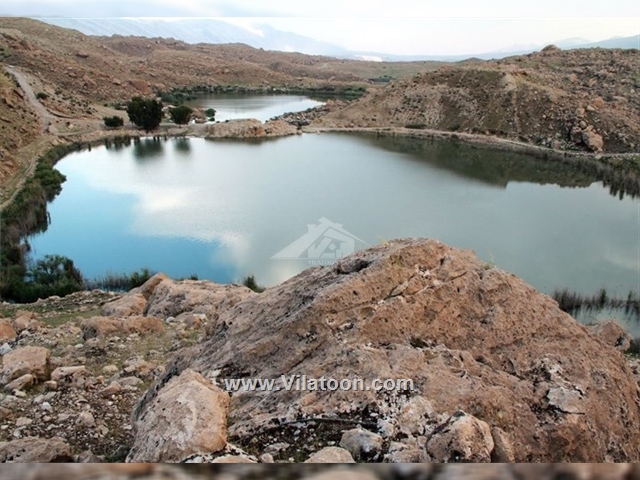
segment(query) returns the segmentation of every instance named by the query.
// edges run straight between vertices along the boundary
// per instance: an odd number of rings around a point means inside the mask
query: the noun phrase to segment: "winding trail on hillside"
[[[17,155],[20,166],[20,173],[15,176],[17,180],[8,185],[3,186],[4,193],[9,193],[8,198],[2,198],[0,205],[0,211],[2,211],[13,201],[15,197],[22,188],[26,179],[33,175],[39,156],[47,150],[51,146],[52,122],[55,116],[48,111],[39,101],[28,80],[27,76],[12,66],[6,66],[4,70],[14,77],[25,94],[25,98],[35,111],[40,119],[42,127],[42,135],[33,142],[22,149]]]
[[[13,66],[8,66],[4,69],[13,76],[17,81],[20,87],[24,92],[29,103],[35,110],[41,119],[42,125],[43,133],[50,133],[50,126],[55,117],[54,115],[50,113],[38,99],[29,82],[25,74],[21,72]]]

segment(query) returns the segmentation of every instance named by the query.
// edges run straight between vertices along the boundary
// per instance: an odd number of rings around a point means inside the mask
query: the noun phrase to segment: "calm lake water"
[[[276,285],[310,266],[308,245],[303,245],[314,232],[330,227],[333,236],[328,247],[320,236],[310,245],[325,256],[351,248],[359,249],[391,239],[405,237],[433,237],[457,247],[473,249],[481,259],[517,274],[545,294],[564,287],[590,295],[605,286],[611,295],[640,291],[640,204],[637,199],[615,197],[598,180],[561,164],[510,153],[478,149],[456,143],[350,134],[306,134],[263,142],[213,141],[202,139],[145,139],[132,145],[77,152],[59,162],[57,168],[68,177],[61,194],[49,207],[51,222],[48,231],[30,240],[36,258],[55,253],[71,257],[87,278],[132,271],[145,267],[177,277],[197,276],[221,282],[233,282],[253,273],[261,284]],[[270,118],[272,97],[255,97],[233,110],[241,116]],[[226,113],[221,101],[214,102],[220,116]],[[297,259],[273,259],[279,256],[303,256]],[[637,321],[629,329],[640,336]]]
[[[325,102],[312,99],[306,96],[294,95],[266,95],[244,94],[209,94],[201,96],[197,99],[185,103],[191,107],[204,108],[214,108],[216,112],[215,121],[221,121],[244,118],[255,118],[263,122],[286,112],[297,112],[321,105]]]

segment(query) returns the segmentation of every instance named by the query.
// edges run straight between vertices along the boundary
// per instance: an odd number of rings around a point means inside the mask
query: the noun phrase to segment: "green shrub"
[[[242,284],[255,292],[259,293],[264,292],[265,288],[257,283],[254,275],[248,275],[243,279]]]
[[[205,112],[206,115],[209,121],[211,121],[215,120],[215,118],[216,110],[212,108],[208,108]]]
[[[193,110],[189,107],[185,105],[182,105],[177,107],[169,109],[169,114],[172,121],[178,125],[182,125],[187,124],[190,120],[193,113]]]
[[[49,96],[47,93],[43,92],[37,92],[36,94],[36,98],[39,100],[44,100],[48,98]]]
[[[118,128],[123,126],[124,124],[124,120],[122,117],[118,116],[112,116],[110,117],[103,117],[103,121],[105,126],[111,128]]]

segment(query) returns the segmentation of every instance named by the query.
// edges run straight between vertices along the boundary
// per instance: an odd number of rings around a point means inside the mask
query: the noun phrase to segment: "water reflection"
[[[176,151],[181,153],[188,157],[189,157],[189,153],[191,152],[191,146],[189,138],[177,138],[173,140],[175,149]]]
[[[389,151],[410,153],[418,161],[428,162],[432,166],[454,172],[462,176],[505,188],[509,182],[531,182],[543,185],[552,184],[564,187],[586,187],[600,180],[608,188],[611,195],[622,199],[626,196],[633,198],[640,196],[640,177],[604,164],[594,159],[568,157],[547,159],[528,155],[485,148],[454,141],[444,142],[440,140],[426,139],[419,141],[410,137],[360,134],[372,144]]]
[[[164,141],[158,137],[150,137],[148,138],[134,139],[133,156],[138,160],[160,159],[163,155],[164,147]]]
[[[481,181],[488,184],[506,188],[509,182],[530,182],[543,185],[552,184],[567,187],[586,187],[599,180],[595,174],[579,171],[575,168],[561,162],[552,160],[545,160],[528,155],[477,147],[459,142],[447,142],[431,139],[420,141],[408,137],[390,136],[375,137],[367,135],[372,144],[389,151],[407,153],[413,156],[416,161],[426,162],[435,167],[453,172],[464,177]]]
[[[197,276],[221,282],[234,281],[253,273],[260,284],[275,285],[310,266],[307,260],[275,261],[271,257],[305,234],[309,226],[324,216],[371,245],[399,237],[431,237],[457,247],[473,249],[481,259],[507,269],[547,294],[560,287],[590,294],[603,286],[615,296],[636,288],[640,267],[638,255],[638,204],[627,198],[619,202],[588,171],[571,175],[569,165],[442,142],[336,134],[295,136],[257,144],[235,141],[185,139],[182,147],[176,138],[163,149],[163,140],[148,139],[120,152],[99,148],[69,156],[58,164],[68,179],[60,196],[50,205],[51,225],[47,233],[32,240],[37,257],[56,252],[71,257],[87,277],[103,275],[107,271],[133,271],[145,266],[174,277]],[[138,154],[152,150],[153,162],[141,162]]]

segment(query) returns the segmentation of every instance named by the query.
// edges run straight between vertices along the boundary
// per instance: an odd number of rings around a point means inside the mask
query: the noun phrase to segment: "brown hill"
[[[0,145],[0,183],[4,183],[10,174],[19,166],[15,154],[17,150],[34,141],[40,131],[38,117],[25,100],[23,91],[18,88],[10,77],[2,72],[0,76],[0,136],[1,140]]]
[[[26,174],[33,169],[33,159],[62,137],[66,140],[87,140],[85,134],[100,132],[102,116],[118,114],[102,105],[129,100],[133,95],[150,95],[176,87],[211,86],[237,86],[257,89],[282,88],[307,90],[328,89],[339,91],[355,86],[364,87],[372,83],[371,79],[407,76],[439,64],[431,62],[389,63],[346,61],[327,57],[259,50],[241,44],[219,45],[192,45],[171,39],[114,36],[110,37],[93,37],[26,18],[0,18],[0,71],[12,64],[25,82],[21,89],[13,85],[13,78],[4,74],[0,83],[0,177],[7,192],[2,204],[9,198]],[[52,125],[46,138],[32,107],[38,108],[43,126]],[[27,102],[26,94],[31,91],[40,94],[38,101]]]
[[[412,78],[394,82],[382,90],[373,92],[339,112],[335,112],[315,122],[316,126],[384,127],[393,126],[487,134],[555,148],[613,152],[640,152],[640,54],[639,50],[609,50],[599,49],[564,51],[557,49],[546,49],[538,53],[479,64],[458,64],[419,74]]]
[[[171,39],[115,36],[109,37],[95,37],[24,18],[1,18],[0,23],[0,48],[9,53],[7,61],[39,76],[47,86],[72,96],[100,102],[129,99],[132,94],[145,94],[174,87],[205,85],[238,85],[250,87],[305,87],[332,86],[338,88],[356,84],[365,85],[370,80],[390,73],[396,76],[408,75],[434,67],[437,63],[422,62],[387,64],[341,60],[333,58],[292,53],[265,51],[240,44],[214,45],[203,44],[193,45]]]

